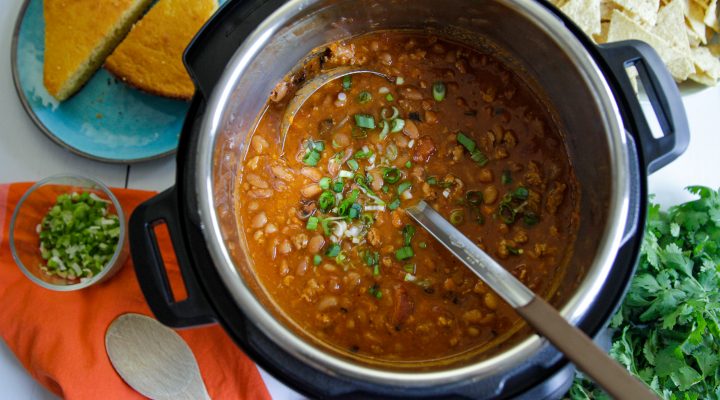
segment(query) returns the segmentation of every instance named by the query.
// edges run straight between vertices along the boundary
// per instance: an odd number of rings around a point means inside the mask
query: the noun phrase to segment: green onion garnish
[[[379,276],[380,274],[380,268],[379,264],[375,264],[373,268],[373,276]]]
[[[378,121],[381,128],[381,133],[380,131],[379,138],[380,140],[384,140],[388,135],[390,131],[390,125],[387,121],[384,120]]]
[[[467,202],[472,205],[475,206],[480,205],[483,201],[483,196],[481,191],[473,190],[467,192],[465,197]]]
[[[343,182],[339,181],[335,181],[332,185],[332,190],[337,193],[342,193],[344,186]]]
[[[356,152],[353,156],[353,158],[358,159],[367,159],[371,157],[374,154],[372,150],[367,149],[367,151],[364,147],[363,150],[360,150]]]
[[[390,143],[387,147],[385,153],[386,158],[391,161],[395,160],[397,158],[398,154],[398,150],[397,146],[393,143]]]
[[[361,217],[361,221],[364,225],[369,226],[373,224],[374,223],[374,219],[372,215],[368,213],[364,213]]]
[[[335,196],[332,192],[328,191],[324,191],[320,196],[318,200],[318,206],[322,212],[328,212],[335,204]]]
[[[411,241],[414,236],[416,232],[416,228],[414,226],[410,225],[405,225],[403,228],[403,234],[404,242],[405,246],[410,246]]]
[[[328,177],[322,177],[318,183],[320,187],[324,190],[325,190],[329,189],[331,181],[332,180]]]
[[[511,173],[509,170],[505,170],[502,172],[501,179],[502,184],[508,184],[512,183],[512,180]]]
[[[367,250],[369,251],[363,251],[361,255],[364,261],[368,266],[372,266],[378,264],[379,262],[379,254],[380,253],[371,251]]]
[[[322,261],[322,256],[319,255],[319,254],[315,254],[313,258],[313,263],[315,266],[319,265]]]
[[[406,169],[407,168],[411,168],[412,167],[412,163],[411,161],[407,161],[405,164]]]
[[[388,93],[385,97],[388,102],[390,102],[394,101],[394,98],[392,94],[390,93]]]
[[[450,217],[450,222],[454,225],[460,225],[464,222],[465,218],[465,214],[464,210],[460,209],[456,209],[451,212]]]
[[[527,188],[523,187],[518,187],[513,193],[513,197],[519,200],[525,200],[527,199],[529,195],[529,191]]]
[[[472,153],[476,148],[476,142],[461,132],[458,132],[457,137],[457,142],[467,149],[468,151]]]
[[[431,176],[427,178],[426,181],[429,185],[436,185],[437,183],[437,178],[435,176]]]
[[[117,215],[108,213],[109,201],[100,198],[94,193],[83,192],[83,193],[62,194],[56,198],[56,203],[43,218],[39,227],[40,254],[46,265],[40,265],[40,269],[48,274],[70,279],[89,278],[98,274],[113,257],[120,237],[120,223]]]
[[[393,120],[399,117],[400,112],[397,107],[392,106],[391,108],[392,112],[392,115],[388,116],[388,114],[390,110],[384,107],[381,111],[381,118],[384,120],[388,121]]]
[[[432,87],[433,98],[438,102],[440,102],[444,100],[446,95],[446,87],[444,83],[442,82],[435,82]]]
[[[407,264],[403,266],[403,268],[407,273],[414,274],[416,269],[416,265],[414,264]]]
[[[368,114],[355,114],[354,116],[356,124],[358,127],[368,129],[375,129],[376,126],[375,121],[373,116]]]
[[[359,217],[361,212],[362,212],[362,206],[358,203],[353,203],[349,210],[348,211],[348,217],[352,219],[355,219]]]
[[[400,205],[400,200],[397,198],[395,198],[392,202],[388,204],[388,208],[389,210],[393,210],[397,209]]]
[[[489,160],[487,156],[478,149],[477,148],[471,152],[471,159],[476,162],[479,166],[484,166]]]
[[[397,191],[399,195],[411,188],[412,184],[410,181],[402,181],[398,186]]]
[[[420,242],[419,244],[418,242],[418,248],[419,246],[422,250],[423,249],[427,248],[427,243],[425,242]]]
[[[411,247],[407,246],[404,246],[397,250],[395,253],[396,258],[400,261],[402,261],[410,258],[414,256],[414,252]]]
[[[309,217],[306,225],[306,229],[311,230],[316,230],[318,226],[319,220],[319,218],[312,216],[310,217]]]
[[[395,133],[398,132],[402,131],[405,125],[405,121],[402,119],[398,118],[391,120],[391,132]]]
[[[498,214],[505,224],[509,224],[514,223],[516,216],[516,210],[512,206],[512,205],[506,202],[502,202],[499,207]]]
[[[371,101],[372,99],[372,94],[367,91],[362,91],[358,96],[358,102],[361,104],[365,104]]]
[[[402,177],[402,173],[399,169],[395,168],[386,168],[384,171],[383,177],[384,181],[388,183],[393,184],[400,180]]]
[[[317,166],[318,163],[321,157],[321,153],[314,149],[309,151],[304,155],[304,156],[302,160],[303,163],[310,166]]]
[[[351,159],[347,161],[347,164],[351,170],[356,171],[359,169],[359,165],[357,161],[353,159]]]
[[[372,284],[374,285],[368,288],[368,293],[372,296],[378,299],[381,299],[382,297],[382,292],[378,284]]]
[[[347,75],[343,77],[342,84],[343,90],[345,90],[346,91],[351,89],[352,85],[352,80],[351,75]]]
[[[329,257],[335,257],[339,255],[341,250],[340,245],[336,243],[332,243],[328,248],[325,254]]]
[[[526,211],[524,214],[523,219],[524,223],[528,226],[532,226],[538,223],[539,222],[539,218],[536,214],[532,212]]]

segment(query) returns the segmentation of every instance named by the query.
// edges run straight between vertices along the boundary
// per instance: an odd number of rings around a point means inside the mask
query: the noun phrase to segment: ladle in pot
[[[617,399],[637,400],[658,398],[646,385],[632,376],[602,350],[583,332],[569,323],[547,302],[535,294],[452,225],[424,201],[420,201],[417,205],[407,208],[406,212],[516,310],[521,317],[541,335],[547,339],[581,370],[601,386],[604,390]]]
[[[305,102],[318,90],[326,84],[336,79],[349,75],[366,73],[376,75],[391,81],[394,79],[382,73],[376,71],[352,67],[339,67],[327,71],[306,82],[295,94],[293,98],[288,104],[282,118],[281,125],[281,150],[284,151],[284,146],[289,129],[293,121],[295,116]]]

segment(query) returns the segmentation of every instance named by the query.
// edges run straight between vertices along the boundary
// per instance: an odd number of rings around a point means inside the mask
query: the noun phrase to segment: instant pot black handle
[[[135,271],[142,291],[152,311],[158,320],[168,326],[179,328],[212,323],[216,321],[215,315],[206,300],[192,270],[190,257],[187,251],[188,245],[183,241],[179,221],[176,189],[173,187],[139,205],[132,214],[129,223],[129,239]],[[161,223],[166,224],[188,297],[181,301],[175,301],[168,279],[165,266],[154,229]]]
[[[676,84],[663,62],[654,50],[644,42],[632,40],[600,45],[599,50],[617,80],[629,107],[629,117],[633,119],[640,144],[645,165],[649,173],[655,172],[680,156],[687,148],[690,138],[689,126],[680,94]],[[644,88],[661,129],[663,136],[658,138],[653,137],[651,126],[644,114],[642,106],[632,85],[626,69],[633,65],[638,71],[640,81]]]
[[[184,63],[191,77],[202,95],[207,99],[224,70],[224,68],[248,35],[268,16],[283,4],[286,0],[227,0],[195,37],[185,51],[184,56]]]

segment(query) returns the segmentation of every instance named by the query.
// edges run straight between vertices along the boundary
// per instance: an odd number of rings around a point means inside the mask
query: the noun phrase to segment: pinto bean
[[[271,197],[273,193],[274,192],[270,189],[253,189],[248,192],[248,196],[252,198],[258,199],[262,199]]]
[[[309,241],[307,246],[307,250],[311,253],[316,254],[320,252],[323,247],[325,243],[325,238],[321,235],[317,235],[313,236]]]
[[[493,204],[496,200],[498,195],[498,191],[496,187],[492,185],[487,187],[483,190],[483,200],[485,204]]]
[[[279,102],[284,98],[288,91],[288,83],[284,81],[283,81],[279,83],[278,83],[272,91],[270,96],[270,100],[274,102]]]
[[[292,171],[286,168],[279,165],[271,166],[271,170],[274,176],[278,178],[288,182],[292,181],[293,177],[293,175]]]
[[[267,140],[263,137],[259,135],[253,135],[252,139],[251,140],[251,147],[252,145],[254,151],[258,154],[262,154],[269,146],[269,144]]]
[[[267,216],[265,212],[261,211],[252,218],[251,223],[252,228],[262,228],[267,222],[268,221]]]
[[[411,120],[409,119],[405,121],[405,124],[403,129],[403,133],[407,136],[412,139],[416,139],[419,138],[419,131],[416,124]]]
[[[289,240],[285,239],[280,244],[278,248],[278,251],[283,254],[287,254],[291,252],[292,250],[292,246]]]
[[[429,136],[424,136],[418,140],[416,145],[414,147],[415,152],[412,159],[416,162],[422,162],[427,163],[432,155],[436,152],[436,148],[434,143]]]
[[[254,174],[247,174],[245,177],[247,182],[252,186],[256,188],[265,189],[269,188],[269,184],[258,175]]]
[[[317,307],[318,311],[324,311],[330,308],[337,307],[338,305],[338,300],[336,296],[328,295],[326,295],[319,301]]]
[[[315,182],[319,181],[322,177],[322,173],[319,168],[309,167],[303,167],[300,172],[301,174],[311,180],[311,181]]]
[[[322,188],[316,183],[313,183],[301,189],[301,193],[303,197],[308,198],[313,198],[317,196],[322,192]]]

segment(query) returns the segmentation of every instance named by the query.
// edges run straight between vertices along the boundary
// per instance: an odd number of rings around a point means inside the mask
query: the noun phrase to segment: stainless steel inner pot
[[[234,300],[252,322],[272,340],[296,357],[330,375],[399,387],[426,387],[463,380],[477,380],[501,373],[530,359],[546,344],[537,335],[531,335],[504,351],[489,358],[462,365],[450,365],[427,371],[408,370],[364,364],[334,354],[291,331],[268,307],[270,303],[252,273],[252,259],[248,253],[243,234],[235,219],[235,180],[252,132],[272,88],[312,50],[324,44],[378,30],[407,29],[429,32],[475,47],[495,46],[510,55],[517,67],[523,69],[526,77],[550,103],[566,133],[565,143],[581,187],[581,211],[578,235],[563,286],[570,287],[579,282],[577,289],[560,300],[562,316],[575,323],[597,299],[606,280],[622,238],[628,212],[629,190],[628,154],[625,132],[618,109],[605,79],[592,58],[563,23],[539,4],[524,0],[290,0],[268,18],[249,36],[231,59],[210,98],[201,125],[196,172],[198,205],[204,236],[215,266]]]

